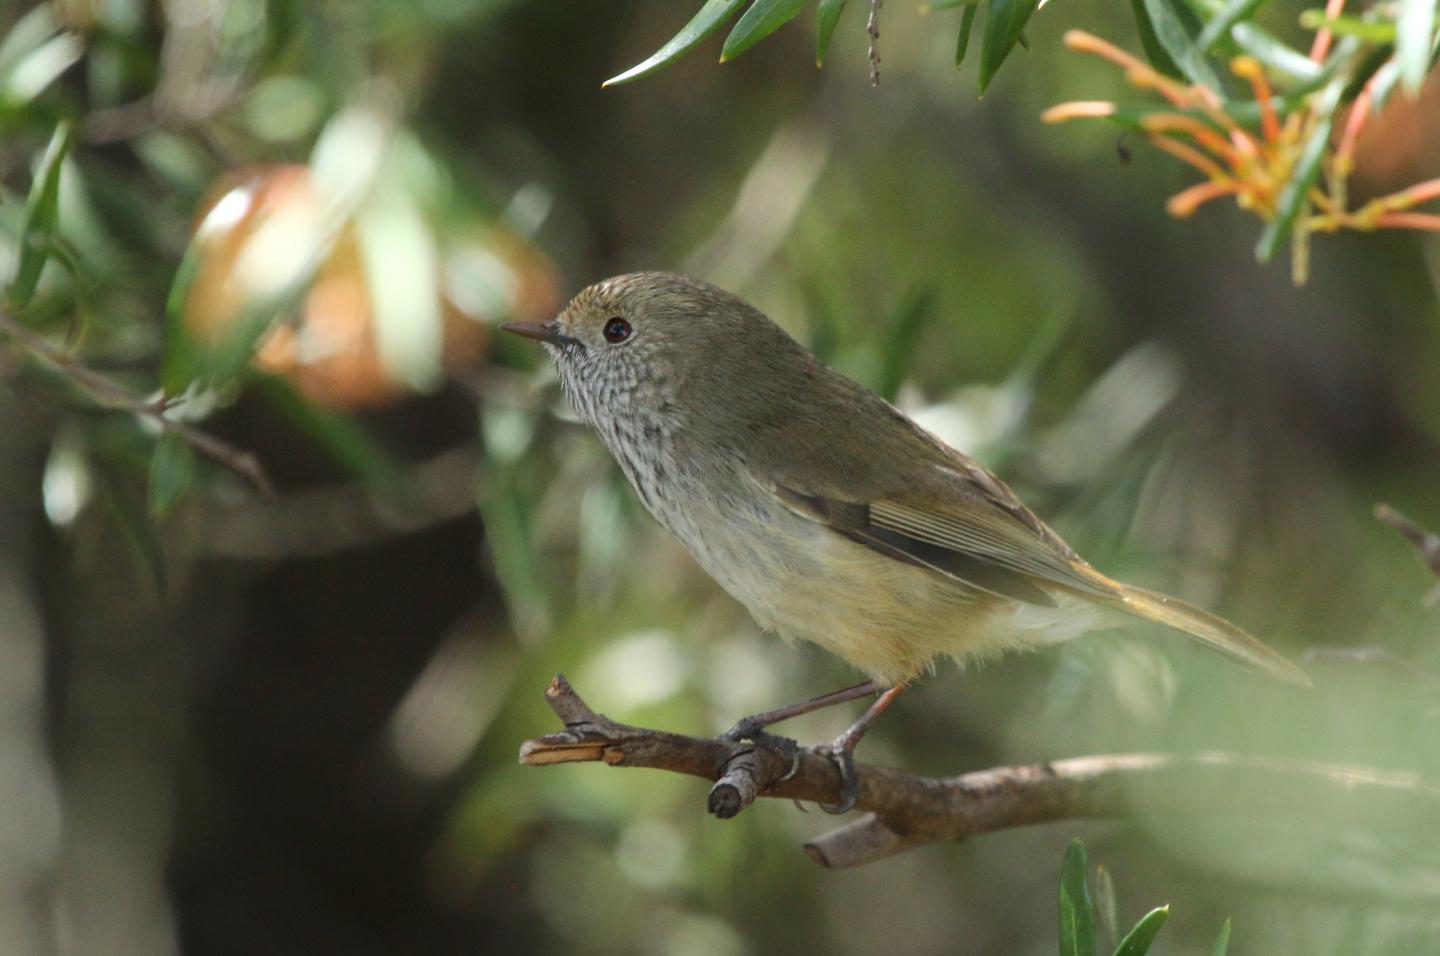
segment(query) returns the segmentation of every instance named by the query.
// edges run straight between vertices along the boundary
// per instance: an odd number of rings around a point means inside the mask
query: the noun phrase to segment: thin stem
[[[57,370],[101,407],[126,412],[153,422],[164,430],[178,435],[193,448],[246,480],[264,497],[273,498],[276,492],[256,456],[187,423],[178,421],[166,414],[174,404],[172,400],[149,401],[134,394],[109,378],[89,368],[64,351],[58,349],[10,315],[0,312],[0,334],[27,353]]]

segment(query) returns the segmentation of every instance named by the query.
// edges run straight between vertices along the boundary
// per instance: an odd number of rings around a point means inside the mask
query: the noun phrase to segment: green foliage
[[[819,0],[817,11],[817,51],[816,60],[817,66],[823,66],[833,34],[838,24],[840,16],[846,5],[847,0]]]
[[[1096,891],[1092,898],[1088,873],[1088,860],[1082,841],[1076,837],[1067,847],[1061,872],[1060,894],[1059,945],[1060,956],[1094,956],[1097,952],[1096,919],[1112,937],[1117,933],[1117,903],[1112,880],[1106,867],[1097,867],[1094,876]],[[1114,947],[1112,956],[1145,956],[1169,916],[1169,905],[1153,908],[1144,915]],[[1231,924],[1227,919],[1215,944],[1212,956],[1226,956]]]
[[[18,237],[19,252],[16,258],[15,272],[7,291],[6,302],[10,309],[23,310],[36,290],[42,271],[56,241],[59,199],[59,188],[62,165],[71,143],[72,127],[67,123],[61,123],[56,128],[36,170]]]
[[[979,62],[979,90],[983,94],[1000,68],[1021,38],[1026,25],[1038,7],[1038,0],[986,0],[986,17]]]

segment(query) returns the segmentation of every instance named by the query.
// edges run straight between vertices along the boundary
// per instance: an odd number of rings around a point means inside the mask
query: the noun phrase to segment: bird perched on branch
[[[549,323],[506,323],[505,330],[545,343],[571,404],[613,453],[644,505],[762,625],[789,640],[812,640],[870,676],[863,684],[744,719],[728,733],[743,738],[786,718],[880,691],[867,713],[823,750],[836,760],[846,785],[839,812],[852,806],[857,792],[852,752],[869,725],[913,679],[943,656],[963,661],[1058,643],[1122,622],[1127,615],[1158,621],[1277,678],[1308,685],[1304,673],[1242,629],[1186,602],[1110,579],[1092,568],[990,472],[923,429],[874,393],[826,366],[762,313],[721,288],[678,275],[650,272],[615,277],[584,289]]]

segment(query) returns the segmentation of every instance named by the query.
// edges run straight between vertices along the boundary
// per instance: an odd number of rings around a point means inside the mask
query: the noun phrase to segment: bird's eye
[[[630,337],[632,330],[630,323],[622,317],[617,316],[608,319],[603,328],[603,335],[607,342],[617,344],[624,341]]]

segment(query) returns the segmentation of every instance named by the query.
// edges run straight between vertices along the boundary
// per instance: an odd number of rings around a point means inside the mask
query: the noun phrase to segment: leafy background
[[[901,702],[863,746],[862,759],[934,773],[1109,750],[1230,748],[1434,774],[1440,622],[1422,601],[1433,580],[1405,542],[1369,517],[1377,499],[1440,526],[1440,332],[1434,247],[1412,232],[1341,236],[1313,247],[1307,286],[1253,259],[1254,221],[1219,202],[1185,223],[1164,216],[1163,201],[1195,179],[1132,135],[1099,124],[1041,125],[1040,112],[1061,100],[1138,98],[1106,64],[1063,52],[1062,33],[1077,25],[1139,53],[1133,11],[1086,0],[1040,11],[978,101],[975,56],[953,69],[962,10],[885,6],[880,85],[870,87],[863,4],[843,12],[820,72],[809,13],[721,67],[722,36],[633,85],[599,86],[663,46],[693,12],[663,2],[71,0],[0,10],[0,241],[9,264],[0,361],[0,951],[129,953],[578,951],[598,953],[1055,952],[1058,864],[1077,832],[1113,878],[1121,928],[1169,901],[1155,953],[1207,952],[1229,916],[1235,953],[1418,953],[1440,948],[1433,820],[1164,819],[1044,827],[922,850],[852,872],[818,871],[797,846],[834,822],[776,801],[724,823],[707,818],[698,781],[595,767],[519,768],[516,744],[554,726],[539,692],[557,669],[612,718],[694,732],[719,731],[740,715],[852,681],[840,663],[764,636],[643,513],[596,441],[567,420],[551,377],[528,348],[487,334],[495,320],[544,313],[587,282],[639,267],[689,271],[743,293],[819,352],[1000,472],[1101,569],[1214,607],[1308,664],[1316,692],[1277,687],[1141,627],[958,675],[948,667]],[[1376,195],[1437,175],[1435,87],[1373,124],[1351,183]],[[176,435],[183,423],[256,455],[275,487],[274,500]],[[830,712],[786,728],[802,740],[828,739],[852,715]],[[1298,43],[1300,6],[1275,0],[1262,14]]]

